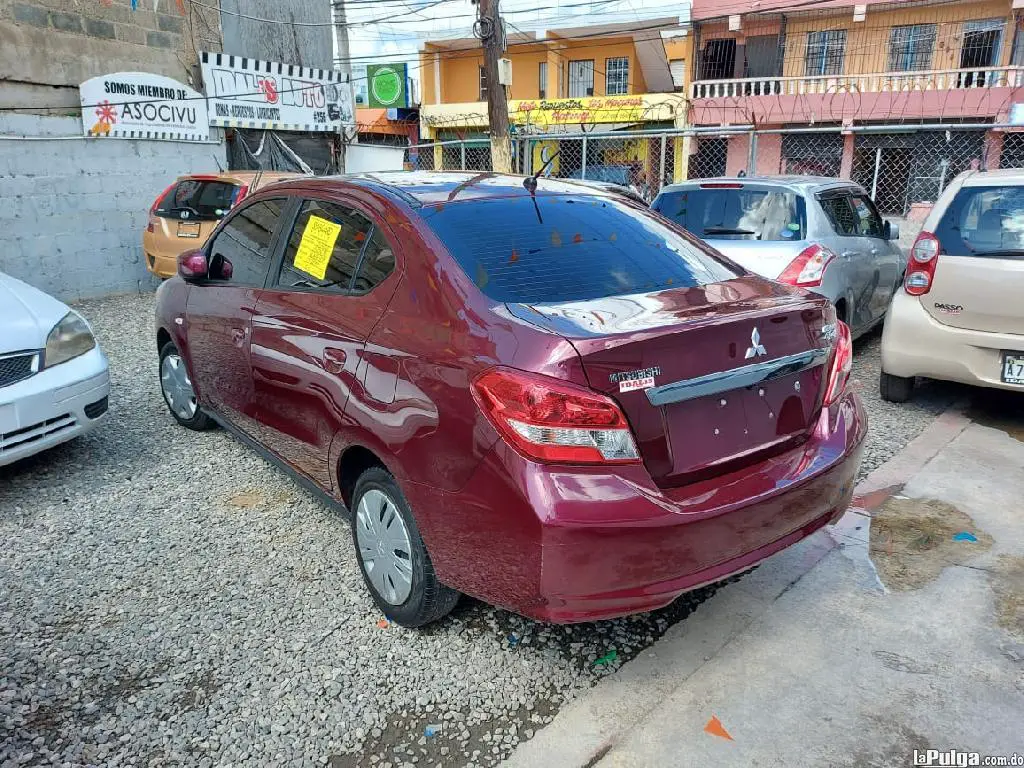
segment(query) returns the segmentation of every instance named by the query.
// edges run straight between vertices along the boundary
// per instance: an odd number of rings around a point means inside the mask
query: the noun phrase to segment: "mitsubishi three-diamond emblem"
[[[751,335],[751,347],[746,350],[745,359],[749,359],[760,356],[766,356],[767,352],[765,346],[761,344],[759,331],[755,325]]]

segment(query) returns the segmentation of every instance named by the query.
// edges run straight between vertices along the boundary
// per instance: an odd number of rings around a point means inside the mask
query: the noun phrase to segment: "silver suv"
[[[907,259],[896,243],[900,231],[896,223],[882,220],[865,189],[848,181],[813,177],[792,176],[786,177],[749,177],[705,179],[665,187],[650,206],[747,269],[768,278],[809,289],[830,299],[854,336],[861,335],[883,319],[893,294],[901,282]]]

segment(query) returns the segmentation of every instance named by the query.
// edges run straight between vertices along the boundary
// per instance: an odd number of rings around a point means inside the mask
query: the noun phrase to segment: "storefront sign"
[[[611,96],[544,100],[530,100],[514,101],[510,106],[510,115],[514,124],[544,127],[553,125],[638,122],[643,120],[645,115],[644,101],[642,96]]]
[[[209,140],[209,123],[205,99],[201,94],[170,78],[154,74],[135,72],[123,72],[95,77],[81,84],[80,91],[84,134],[90,136],[197,141]]]
[[[202,70],[209,107],[209,123],[216,126],[281,130],[316,131],[337,131],[340,125],[354,125],[350,85],[341,82],[340,72],[251,59],[225,54],[203,52],[202,57]]]
[[[407,64],[373,64],[367,66],[368,94],[369,106],[373,108],[387,108],[408,107]]]

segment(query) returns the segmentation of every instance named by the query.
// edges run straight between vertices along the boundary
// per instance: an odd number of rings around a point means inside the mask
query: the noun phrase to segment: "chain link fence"
[[[810,175],[834,178],[849,178],[867,189],[884,215],[906,217],[915,203],[932,203],[956,175],[970,168],[1024,167],[1024,132],[997,133],[981,128],[949,130],[922,125],[909,132],[905,126],[876,126],[847,135],[836,129],[699,132],[624,132],[620,135],[598,134],[540,135],[513,140],[513,165],[516,172],[568,179],[582,179],[630,187],[650,202],[664,185],[684,180],[734,176]],[[406,150],[406,168],[418,170],[491,170],[490,145],[485,138],[417,145]]]

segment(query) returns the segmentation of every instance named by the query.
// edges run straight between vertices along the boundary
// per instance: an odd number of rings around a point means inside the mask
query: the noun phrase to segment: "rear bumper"
[[[145,261],[147,270],[158,277],[165,279],[172,277],[177,273],[177,256],[170,256],[155,254],[147,250],[145,253]]]
[[[15,384],[0,389],[0,466],[6,465],[82,435],[99,425],[106,417],[109,393],[109,377],[106,357],[98,346],[84,355],[46,370]]]
[[[143,236],[144,259],[147,270],[158,277],[166,279],[177,274],[177,260],[179,253],[177,246],[170,243],[166,237],[146,231]],[[197,239],[195,245],[190,246],[186,245],[181,247],[181,253],[193,247],[199,247],[202,243]]]
[[[823,413],[812,438],[798,449],[734,473],[669,491],[656,488],[641,465],[613,470],[542,466],[524,460],[501,443],[483,462],[474,477],[460,493],[444,494],[419,486],[407,492],[440,579],[452,587],[535,619],[561,623],[591,621],[647,611],[664,606],[684,592],[739,572],[804,538],[842,514],[851,499],[867,424],[859,397],[850,392],[837,404]]]
[[[1024,335],[993,333],[957,328],[940,324],[923,307],[920,299],[900,290],[895,295],[886,318],[881,346],[882,368],[885,373],[903,377],[916,376],[1015,391],[1024,391],[1024,386],[1000,382],[1002,351],[1024,351]]]

